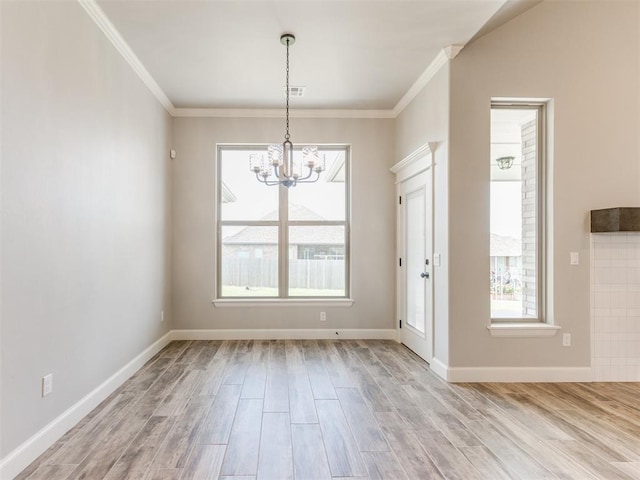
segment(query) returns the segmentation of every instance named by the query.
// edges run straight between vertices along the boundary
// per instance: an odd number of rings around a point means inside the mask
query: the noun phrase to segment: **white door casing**
[[[392,168],[397,178],[398,205],[397,240],[398,257],[397,278],[397,311],[401,326],[399,333],[400,341],[429,363],[433,358],[433,316],[434,308],[432,259],[433,255],[433,159],[430,149],[425,146],[420,154],[404,160]]]

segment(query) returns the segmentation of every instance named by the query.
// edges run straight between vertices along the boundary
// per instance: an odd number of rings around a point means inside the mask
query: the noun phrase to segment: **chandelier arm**
[[[256,178],[259,182],[269,186],[271,186],[279,184],[279,182],[272,183],[268,181],[263,177],[260,176],[259,173],[256,173]]]
[[[303,181],[309,178],[310,178],[313,173],[313,169],[308,167],[306,168],[309,168],[309,173],[305,176],[301,178],[298,178],[298,182]]]
[[[263,179],[259,179],[259,181],[267,186],[277,186],[281,184],[283,182],[279,181],[267,181]]]
[[[309,177],[305,177],[305,179],[300,180],[299,178],[298,183],[313,183],[317,182],[320,178],[320,172],[316,172],[317,175],[316,176],[314,179],[310,180],[306,179]]]

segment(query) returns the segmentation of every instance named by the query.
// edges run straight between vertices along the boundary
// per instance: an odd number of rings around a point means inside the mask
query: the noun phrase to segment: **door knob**
[[[420,274],[421,278],[429,278],[429,273],[427,272],[423,272]]]

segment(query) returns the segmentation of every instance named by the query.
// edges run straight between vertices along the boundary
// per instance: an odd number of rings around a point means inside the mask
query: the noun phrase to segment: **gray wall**
[[[0,458],[14,449],[171,329],[265,328],[395,328],[395,189],[389,167],[428,141],[436,141],[435,251],[442,254],[442,268],[433,271],[436,293],[435,357],[452,366],[589,366],[589,209],[640,203],[640,74],[639,4],[635,2],[545,2],[466,47],[448,66],[444,66],[396,120],[292,119],[292,136],[299,143],[349,143],[353,145],[352,250],[353,307],[215,308],[211,302],[214,290],[214,163],[216,143],[266,143],[282,139],[283,119],[176,118],[173,122],[76,2],[0,2],[2,37],[2,229]],[[574,335],[574,347],[561,348],[561,339],[492,339],[485,330],[488,323],[489,101],[492,96],[553,97],[550,245],[552,296],[551,320]],[[47,373],[54,373],[54,394],[40,398],[40,378]],[[569,251],[580,251],[582,265],[569,267]],[[166,154],[173,141],[179,157],[169,165]],[[319,310],[327,310],[327,323],[319,324]],[[158,322],[164,308],[166,321]]]
[[[169,288],[169,201],[168,156],[171,134],[171,119],[77,2],[0,2],[1,16],[2,197],[1,378],[1,459],[121,368],[171,328]],[[41,376],[53,372],[54,394],[41,399]],[[165,308],[165,322],[160,324],[160,310]]]
[[[640,202],[640,153],[638,144],[640,97],[638,88],[640,52],[639,2],[544,2],[466,47],[451,63],[450,197],[450,271],[452,288],[450,294],[450,366],[590,366],[589,210],[596,208],[636,205]],[[561,347],[561,334],[551,338],[491,338],[485,327],[489,324],[488,268],[489,256],[489,147],[490,101],[491,97],[523,97],[552,98],[550,137],[549,234],[550,321],[573,335],[573,347]],[[569,266],[570,251],[580,252],[580,266]]]
[[[402,112],[396,119],[396,152],[394,163],[400,161],[421,146],[428,142],[435,142],[434,154],[435,158],[433,210],[434,229],[433,246],[434,252],[441,255],[441,267],[433,266],[432,279],[434,291],[434,321],[433,330],[434,346],[433,351],[434,357],[448,365],[449,351],[449,303],[448,235],[449,229],[448,198],[449,114],[450,68],[448,62],[434,76],[424,88]]]
[[[284,134],[284,119],[228,118],[175,118],[174,123],[174,143],[178,158],[172,162],[173,200],[173,313],[176,329],[349,328],[395,328],[394,314],[395,286],[395,226],[394,178],[389,169],[393,155],[393,121],[357,119],[291,119],[292,141],[300,143],[350,143],[352,147],[351,297],[356,300],[352,307],[278,307],[254,308],[217,308],[213,306],[215,272],[214,177],[216,143],[266,143],[281,142]],[[327,323],[319,323],[320,310],[327,312]]]

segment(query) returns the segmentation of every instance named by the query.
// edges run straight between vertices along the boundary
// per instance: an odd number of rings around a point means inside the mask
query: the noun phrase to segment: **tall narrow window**
[[[289,188],[282,186],[266,186],[258,182],[247,167],[249,155],[266,152],[266,146],[218,146],[218,249],[217,298],[264,298],[347,297],[349,284],[348,259],[349,241],[349,149],[345,146],[319,146],[320,155],[324,156],[326,169],[317,183],[299,185]],[[295,150],[293,155],[301,155],[301,150]]]
[[[542,321],[543,289],[543,219],[544,165],[543,161],[544,145],[544,104],[501,104],[493,103],[491,111],[491,152],[490,165],[491,177],[490,200],[490,277],[491,319]]]

